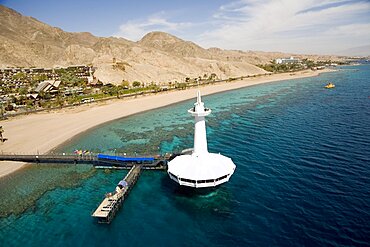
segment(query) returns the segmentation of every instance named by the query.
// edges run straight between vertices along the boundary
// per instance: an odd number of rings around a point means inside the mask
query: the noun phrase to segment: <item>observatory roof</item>
[[[182,155],[177,157],[171,161],[168,170],[171,173],[180,178],[183,178],[195,180],[201,180],[216,179],[225,175],[233,174],[235,167],[235,165],[231,159],[227,157],[220,154],[211,153],[207,153],[198,156],[194,155]]]

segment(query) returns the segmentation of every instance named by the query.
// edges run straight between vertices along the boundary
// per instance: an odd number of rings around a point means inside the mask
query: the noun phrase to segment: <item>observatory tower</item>
[[[195,118],[194,145],[191,154],[181,154],[168,163],[168,173],[171,179],[180,185],[197,188],[215,187],[223,183],[228,182],[236,167],[231,158],[229,158],[220,154],[212,153],[208,152],[206,132],[205,117],[209,115],[212,111],[208,108],[205,108],[201,98],[200,91],[197,92],[197,100],[193,107],[187,111]]]

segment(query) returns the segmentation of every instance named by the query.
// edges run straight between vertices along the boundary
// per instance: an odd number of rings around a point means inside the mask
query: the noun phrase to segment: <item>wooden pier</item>
[[[97,218],[99,223],[104,223],[109,224],[112,220],[128,195],[131,190],[136,183],[141,173],[142,167],[141,165],[134,165],[128,173],[123,180],[128,184],[121,188],[117,187],[116,192],[108,193],[101,203],[92,215],[93,217]]]

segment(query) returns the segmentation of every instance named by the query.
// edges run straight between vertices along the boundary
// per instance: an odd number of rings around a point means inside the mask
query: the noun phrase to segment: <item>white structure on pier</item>
[[[207,116],[211,113],[210,109],[204,107],[204,103],[200,100],[202,99],[199,90],[197,96],[197,102],[193,105],[195,106],[187,111],[195,118],[194,147],[191,151],[191,154],[183,154],[174,158],[168,165],[168,173],[171,179],[183,186],[199,188],[214,187],[226,182],[228,182],[236,167],[231,158],[229,158],[220,154],[212,153],[208,153],[205,120],[205,116]]]

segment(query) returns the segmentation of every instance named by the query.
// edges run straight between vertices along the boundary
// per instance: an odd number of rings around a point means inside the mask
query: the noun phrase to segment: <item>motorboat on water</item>
[[[328,89],[335,88],[335,85],[333,83],[329,82],[326,86],[325,84],[325,88]]]

